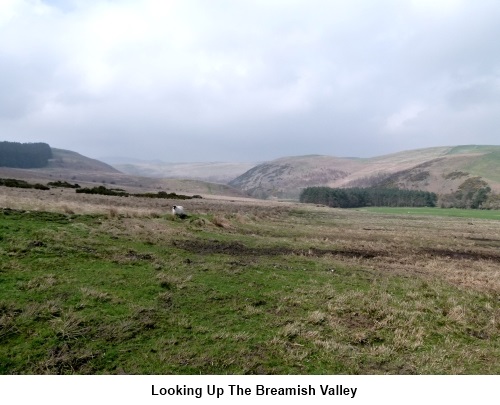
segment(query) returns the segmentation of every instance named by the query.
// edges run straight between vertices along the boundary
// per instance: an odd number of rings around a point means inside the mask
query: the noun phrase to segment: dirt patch
[[[443,257],[450,258],[456,260],[461,260],[465,259],[477,261],[480,260],[488,260],[496,262],[500,262],[500,256],[499,254],[483,252],[475,251],[455,251],[443,249],[427,248],[422,250],[424,253],[433,257]]]
[[[88,349],[76,349],[66,343],[61,346],[55,346],[48,351],[49,359],[39,364],[37,373],[56,374],[71,374],[78,373],[91,374],[92,369],[89,363],[95,358],[99,356],[100,352],[94,352]]]
[[[376,326],[376,321],[375,317],[365,314],[357,312],[353,312],[348,314],[344,314],[341,316],[335,319],[335,321],[340,323],[344,326],[350,329],[371,330]]]
[[[174,246],[190,252],[201,254],[225,254],[239,256],[255,255],[260,256],[274,256],[282,254],[288,254],[293,253],[291,249],[280,247],[263,248],[261,247],[249,247],[240,242],[236,241],[201,240],[177,240],[173,242]]]
[[[240,242],[236,241],[202,240],[177,240],[173,242],[174,246],[190,252],[201,254],[225,254],[237,256],[269,256],[290,255],[305,256],[320,257],[328,255],[345,257],[371,259],[383,255],[379,252],[363,250],[348,249],[342,250],[312,248],[306,249],[295,249],[281,246],[267,247],[249,247]]]
[[[489,247],[493,247],[495,248],[500,247],[500,240],[498,239],[485,238],[467,237],[466,239],[474,241],[477,246]]]
[[[131,249],[129,249],[127,254],[124,256],[128,259],[133,260],[154,260],[154,256],[150,254],[145,254],[139,253]]]
[[[323,249],[311,248],[305,253],[308,255],[315,256],[319,257],[327,255],[339,256],[353,258],[372,259],[380,256],[384,256],[383,252],[365,249],[345,249],[341,248],[337,250],[327,249]]]
[[[292,248],[284,246],[248,246],[238,241],[205,240],[199,239],[192,239],[190,240],[175,240],[172,244],[176,247],[190,252],[204,255],[213,254],[223,254],[240,257],[244,256],[255,257],[291,255],[310,257],[322,257],[327,256],[347,258],[366,259],[372,259],[387,256],[387,252],[367,249],[345,248],[339,247],[338,249],[304,248]],[[424,248],[416,253],[432,257],[447,258],[454,260],[471,260],[475,261],[484,260],[500,263],[500,254],[491,252],[467,250],[452,250],[433,248]]]

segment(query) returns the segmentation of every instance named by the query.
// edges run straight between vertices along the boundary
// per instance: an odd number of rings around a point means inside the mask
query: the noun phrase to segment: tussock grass
[[[0,372],[4,374],[116,374],[224,374],[499,374],[500,286],[499,222],[494,220],[395,215],[266,202],[204,200],[192,201],[188,220],[176,220],[156,201],[85,196],[79,201],[64,191],[40,201],[37,190],[11,195],[2,201],[18,208],[0,211]]]

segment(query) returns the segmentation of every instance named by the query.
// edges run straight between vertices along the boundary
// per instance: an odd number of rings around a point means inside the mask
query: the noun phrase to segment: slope
[[[161,190],[186,194],[217,195],[236,197],[247,197],[246,193],[226,185],[188,179],[162,179],[131,175],[123,173],[109,165],[96,159],[92,159],[75,152],[67,150],[52,148],[53,156],[47,167],[36,169],[20,169],[0,167],[0,178],[14,178],[36,183],[45,183],[60,180],[91,187],[102,184],[114,187],[125,188],[133,192],[156,191]]]
[[[272,198],[297,199],[303,187],[318,186],[341,187],[371,187],[378,186],[425,190],[443,194],[456,191],[467,179],[478,178],[486,182],[495,192],[500,192],[500,146],[465,145],[428,148],[406,151],[370,158],[343,158],[314,155],[283,158],[261,164],[255,167],[233,180],[229,184],[259,198]]]

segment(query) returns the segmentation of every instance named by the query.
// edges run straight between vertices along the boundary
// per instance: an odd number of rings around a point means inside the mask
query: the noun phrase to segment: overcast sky
[[[91,157],[123,156],[168,161],[262,161],[290,155],[319,154],[368,157],[409,149],[457,144],[500,144],[500,0],[89,0],[0,0],[0,140],[49,143],[53,147],[73,150]]]

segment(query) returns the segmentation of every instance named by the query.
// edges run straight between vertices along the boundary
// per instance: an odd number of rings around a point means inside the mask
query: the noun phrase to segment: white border
[[[258,401],[276,401],[290,403],[333,404],[337,403],[376,404],[386,405],[407,403],[430,404],[448,404],[495,403],[500,400],[499,392],[500,376],[295,376],[0,376],[0,395],[4,404],[24,403],[41,405],[94,404],[170,404],[254,404]],[[281,396],[277,395],[256,395],[256,385],[263,385],[268,388],[314,387],[316,395]],[[153,385],[158,393],[159,388],[200,388],[202,392],[200,399],[193,395],[153,395]],[[343,390],[356,388],[356,395],[321,395],[320,385],[333,387],[342,385]],[[249,390],[250,395],[231,395],[231,384]],[[216,389],[222,395],[208,395],[207,387]]]

